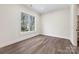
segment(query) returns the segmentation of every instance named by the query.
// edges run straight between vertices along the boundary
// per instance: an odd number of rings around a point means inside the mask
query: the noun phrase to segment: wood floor
[[[79,52],[78,48],[74,47],[70,42],[70,41],[66,39],[53,37],[41,35],[38,35],[38,36],[28,39],[25,40],[14,44],[8,46],[3,48],[0,48],[0,54],[66,54],[79,53]]]

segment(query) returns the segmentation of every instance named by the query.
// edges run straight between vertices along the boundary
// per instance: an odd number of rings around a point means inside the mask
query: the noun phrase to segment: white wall
[[[74,46],[77,46],[77,31],[76,33],[77,25],[77,13],[78,15],[77,8],[78,8],[77,5],[71,5],[71,41]]]
[[[70,27],[71,29],[70,25],[71,27],[70,23],[71,19],[70,21],[70,8],[64,8],[66,9],[57,10],[53,12],[48,13],[41,16],[41,19],[42,31],[41,33],[45,35],[53,36],[62,38],[71,39],[71,31]]]
[[[29,38],[39,34],[40,30],[39,29],[39,19],[40,19],[38,14],[30,10],[29,10],[25,7],[21,5],[0,5],[0,47],[2,47],[16,42]],[[23,34],[21,34],[20,29],[21,25],[20,22],[21,22],[20,18],[20,14],[22,11],[26,13],[30,14],[36,17],[36,31],[34,32]],[[38,25],[38,26],[37,27],[37,25]]]

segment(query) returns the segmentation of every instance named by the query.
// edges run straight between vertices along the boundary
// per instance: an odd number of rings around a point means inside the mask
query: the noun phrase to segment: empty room
[[[79,5],[77,4],[0,4],[0,54],[78,54],[79,52]]]

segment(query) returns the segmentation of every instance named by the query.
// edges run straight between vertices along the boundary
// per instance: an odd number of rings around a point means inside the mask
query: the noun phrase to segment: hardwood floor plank
[[[69,40],[61,38],[53,37],[43,35],[40,35],[33,37],[29,39],[27,39],[23,41],[10,45],[3,48],[0,48],[0,54],[68,54],[75,53],[79,53],[79,48],[74,47]]]

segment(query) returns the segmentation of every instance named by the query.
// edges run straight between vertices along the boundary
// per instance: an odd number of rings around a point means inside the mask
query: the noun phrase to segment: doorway
[[[77,15],[77,31],[76,29],[77,33],[77,45],[79,48],[79,15]]]

